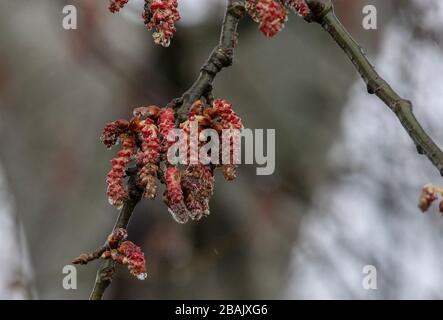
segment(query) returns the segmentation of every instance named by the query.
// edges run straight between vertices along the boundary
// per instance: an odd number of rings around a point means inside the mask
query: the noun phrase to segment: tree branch
[[[129,194],[129,199],[124,204],[114,225],[113,230],[120,228],[127,229],[130,219],[135,208],[142,196],[142,191],[137,186],[136,182],[137,176],[134,172],[129,172],[130,176],[128,184]],[[92,300],[101,300],[105,291],[111,283],[115,272],[115,262],[111,260],[107,260],[102,263],[101,267],[98,269],[94,286],[89,299]],[[95,252],[100,252],[102,248],[107,248],[107,242],[102,246]]]
[[[207,61],[202,67],[199,76],[192,86],[183,94],[181,98],[175,99],[168,105],[176,110],[178,121],[182,122],[186,119],[190,108],[194,102],[204,96],[211,96],[213,82],[217,74],[224,68],[232,65],[234,48],[237,43],[237,27],[239,22],[244,15],[245,11],[245,0],[229,0],[222,26],[221,34],[219,43],[213,50]],[[130,178],[128,184],[130,193],[129,198],[123,205],[113,229],[122,228],[127,229],[131,217],[134,209],[142,197],[142,193],[137,187],[135,181],[138,172],[129,172]],[[101,300],[106,290],[111,283],[115,272],[115,262],[111,260],[105,260],[97,272],[95,283],[90,296],[90,300]],[[87,260],[97,256],[103,249],[107,247],[107,242],[103,246],[98,249],[89,257],[82,257]]]
[[[365,55],[363,50],[347,31],[336,16],[331,1],[323,2],[316,0],[306,0],[311,10],[311,15],[305,19],[309,22],[316,22],[321,25],[324,30],[330,34],[337,44],[341,47],[353,64],[365,82],[367,86],[368,93],[374,94],[378,97],[394,112],[405,129],[415,144],[419,153],[426,155],[443,177],[443,152],[429,136],[424,130],[413,114],[411,102],[399,96],[384,79],[382,79]]]
[[[219,43],[213,50],[207,61],[201,68],[199,76],[192,86],[187,90],[179,100],[177,115],[178,122],[182,122],[187,119],[188,112],[193,103],[200,98],[209,94],[212,92],[212,85],[216,76],[223,68],[231,66],[233,61],[234,49],[237,44],[237,40],[238,36],[237,31],[238,24],[245,12],[245,0],[229,0],[229,1],[222,27]]]

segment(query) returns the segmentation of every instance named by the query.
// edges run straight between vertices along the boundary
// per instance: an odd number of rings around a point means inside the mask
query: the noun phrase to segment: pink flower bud
[[[270,37],[274,36],[283,29],[285,22],[287,18],[287,11],[285,7],[279,2],[275,0],[247,0],[246,5],[246,9],[249,14],[259,25],[260,30],[266,37]]]
[[[143,195],[145,198],[152,199],[156,196],[157,189],[156,180],[158,169],[158,165],[160,158],[160,153],[161,149],[158,129],[151,119],[147,117],[147,119],[139,123],[142,139],[140,150],[137,154],[137,164],[140,169],[139,172],[140,183],[144,191]]]
[[[175,127],[175,117],[174,110],[171,108],[166,108],[162,110],[161,111],[157,122],[160,133],[162,137],[161,143],[162,147],[162,152],[168,153],[167,152],[170,147],[175,142],[168,141],[168,136],[170,133]]]
[[[178,7],[177,0],[145,0],[145,9],[143,15],[144,20],[148,30],[156,29],[153,34],[154,42],[163,46],[168,47],[175,31],[176,31],[175,24],[180,18],[177,8]]]
[[[120,11],[128,2],[128,0],[110,0],[109,9],[111,13],[116,13]]]
[[[121,241],[127,238],[127,233],[126,229],[122,228],[117,228],[108,236],[107,241],[109,248],[114,249],[116,249]]]
[[[188,167],[182,176],[181,186],[182,186],[185,199],[185,204],[189,212],[191,220],[200,220],[203,216],[207,216],[210,212],[209,207],[209,200],[213,193],[214,185],[214,177],[212,168],[208,165],[203,165],[199,164],[199,165],[188,166]]]
[[[125,241],[120,244],[117,248],[110,248],[102,253],[101,258],[104,259],[111,259],[117,263],[128,266],[130,273],[138,278],[138,279],[143,280],[147,277],[145,263],[145,259],[144,254],[139,247],[130,241]]]
[[[306,17],[310,14],[310,10],[305,0],[286,0],[287,6],[291,8],[302,17]]]
[[[234,111],[231,104],[225,100],[218,99],[213,102],[213,109],[220,118],[220,122],[222,129],[242,129],[242,123],[241,119]]]
[[[232,132],[232,136],[230,139],[230,146],[228,152],[230,153],[226,154],[226,150],[221,150],[222,158],[229,158],[229,163],[223,163],[223,174],[226,180],[231,181],[236,178],[236,169],[238,161],[237,157],[240,155],[240,150],[236,149],[240,147],[240,134],[239,130],[243,127],[241,119],[233,110],[231,105],[225,100],[218,99],[214,101],[212,114],[218,116],[218,120],[214,122],[213,127],[219,131],[229,129],[235,129]]]
[[[190,215],[190,213],[184,202],[183,191],[181,185],[181,174],[179,170],[175,167],[171,166],[172,167],[168,167],[165,173],[166,188],[163,199],[165,204],[167,205],[168,209],[175,221],[182,224],[188,222]]]
[[[118,121],[111,122],[107,124],[104,128],[101,136],[100,139],[106,147],[110,148],[114,145],[115,145],[118,139],[118,138],[121,134],[126,132],[129,128],[129,122],[125,120],[116,120]]]
[[[183,200],[183,194],[181,186],[181,175],[180,170],[173,166],[171,166],[166,169],[165,173],[166,189],[166,193],[169,200],[174,203],[178,203]]]
[[[107,176],[106,182],[108,186],[107,191],[108,199],[111,205],[121,208],[128,195],[127,191],[124,186],[124,181],[126,165],[131,159],[134,153],[135,142],[135,138],[133,136],[124,134],[120,138],[122,145],[122,149],[118,153],[116,158],[111,161],[112,165],[112,169]]]
[[[126,258],[123,261],[123,263],[128,265],[128,270],[129,268],[130,273],[137,277],[138,279],[143,280],[146,278],[145,259],[144,254],[140,248],[131,241],[125,241],[118,247],[117,251]]]

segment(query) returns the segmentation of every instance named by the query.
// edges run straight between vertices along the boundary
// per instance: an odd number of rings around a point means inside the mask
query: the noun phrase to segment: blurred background
[[[255,176],[255,166],[241,165],[236,182],[226,182],[218,175],[209,218],[182,226],[174,222],[161,200],[143,201],[137,208],[129,228],[130,239],[141,245],[147,259],[148,280],[138,281],[121,268],[106,295],[108,299],[208,298],[247,299],[404,299],[443,298],[443,278],[442,269],[443,221],[434,208],[430,214],[422,215],[416,207],[421,186],[429,182],[442,185],[441,178],[425,157],[418,156],[411,141],[393,114],[376,97],[367,95],[364,85],[342,52],[319,26],[309,24],[292,14],[282,33],[267,40],[249,18],[243,20],[233,66],[218,75],[214,95],[230,100],[248,128],[276,128],[276,172],[270,176]],[[132,0],[118,16],[108,13],[108,0],[0,0],[0,242],[0,299],[86,299],[92,288],[99,262],[77,268],[77,290],[63,290],[63,267],[80,253],[92,250],[101,244],[112,228],[118,212],[107,203],[105,177],[115,151],[109,151],[98,141],[103,125],[118,118],[127,118],[134,107],[149,104],[163,105],[182,94],[197,77],[199,69],[217,42],[225,5],[225,0],[180,0],[181,23],[169,49],[155,46],[141,19],[142,0]],[[337,14],[364,48],[380,72],[400,94],[413,101],[418,118],[439,144],[443,146],[443,2],[439,0],[334,0]],[[62,9],[69,3],[78,8],[78,30],[64,30]],[[370,3],[378,9],[378,30],[364,30],[362,8]],[[366,264],[377,267],[377,290],[365,290],[362,284]]]

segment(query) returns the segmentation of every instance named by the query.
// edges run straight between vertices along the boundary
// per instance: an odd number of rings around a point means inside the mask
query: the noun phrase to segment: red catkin
[[[125,120],[121,119],[113,122],[108,123],[104,128],[101,136],[100,139],[104,145],[108,148],[110,148],[117,143],[118,137],[129,129],[129,122]]]
[[[175,221],[182,224],[187,222],[189,220],[190,214],[184,202],[183,190],[181,186],[181,172],[175,167],[171,166],[166,169],[165,174],[166,189],[164,195],[163,199],[168,208],[168,210],[171,214]]]
[[[118,247],[117,251],[124,256],[123,264],[127,264],[130,272],[132,274],[141,280],[144,280],[146,277],[145,259],[144,254],[139,247],[130,241],[125,241]]]
[[[124,181],[126,166],[131,159],[134,153],[135,142],[135,138],[131,135],[123,134],[120,138],[122,146],[122,149],[117,153],[117,157],[112,160],[112,168],[108,174],[106,181],[108,186],[107,189],[107,193],[110,204],[116,206],[117,208],[121,208],[124,201],[128,198],[128,193],[124,185]]]
[[[285,22],[287,18],[287,11],[285,7],[279,2],[275,0],[247,0],[246,7],[248,14],[252,17],[255,22],[259,23],[259,30],[267,37],[272,37],[282,30]]]
[[[223,150],[221,151],[222,158],[228,158],[230,163],[224,163],[222,166],[223,174],[226,180],[231,181],[236,179],[236,162],[238,162],[237,156],[239,156],[240,150],[234,148],[240,147],[240,131],[239,131],[242,127],[242,123],[241,119],[234,111],[231,104],[225,100],[218,99],[213,102],[213,109],[212,113],[218,115],[219,119],[218,123],[214,124],[214,127],[218,130],[227,130],[232,129],[232,136],[229,142],[229,151]],[[229,152],[229,154],[225,154],[225,152]]]
[[[217,99],[213,103],[213,107],[215,112],[219,115],[220,119],[220,124],[223,129],[242,129],[242,123],[241,119],[234,111],[231,104],[227,100]]]
[[[161,148],[162,152],[167,153],[167,152],[169,148],[174,142],[175,141],[168,141],[168,135],[170,134],[171,130],[174,130],[175,126],[175,117],[174,110],[171,108],[165,108],[160,112],[157,124],[159,129],[160,134],[162,137],[161,144]]]
[[[120,11],[128,2],[128,0],[110,0],[109,3],[109,9],[111,13],[116,13]]]
[[[173,203],[178,203],[183,200],[183,194],[181,186],[181,175],[180,170],[175,167],[171,166],[166,169],[165,173],[166,189],[166,195],[169,200]]]
[[[145,0],[145,9],[143,15],[146,27],[150,30],[155,29],[153,34],[154,42],[165,47],[169,46],[174,33],[176,32],[175,23],[181,19],[177,8],[178,6],[177,0]]]
[[[200,164],[188,166],[182,176],[182,186],[185,199],[185,204],[189,211],[190,217],[193,220],[199,220],[203,217],[209,215],[210,212],[209,207],[209,200],[213,193],[214,185],[214,178],[213,171],[210,165],[205,165]]]
[[[131,274],[138,278],[138,279],[143,280],[147,278],[145,263],[145,259],[144,254],[140,248],[131,241],[125,241],[118,246],[118,248],[114,249],[106,250],[101,256],[102,259],[111,259],[116,262],[123,265],[127,265],[128,268]]]
[[[127,238],[127,233],[126,229],[122,228],[116,228],[118,229],[113,230],[113,232],[108,236],[107,241],[109,248],[114,249],[116,249],[121,241]]]
[[[140,150],[137,155],[137,164],[140,169],[139,173],[140,183],[144,190],[143,196],[149,199],[153,199],[156,195],[157,190],[156,177],[158,170],[158,163],[160,159],[160,142],[158,128],[150,118],[147,118],[139,123],[142,140]]]
[[[292,9],[302,17],[306,17],[310,14],[310,10],[305,0],[286,0],[287,6]]]

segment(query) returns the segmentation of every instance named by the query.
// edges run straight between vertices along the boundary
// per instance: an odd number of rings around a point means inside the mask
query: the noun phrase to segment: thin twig
[[[129,187],[129,198],[124,204],[121,210],[114,226],[113,230],[120,228],[127,229],[130,219],[135,208],[141,198],[142,194],[141,190],[138,189],[135,179],[138,176],[132,173],[128,183]],[[111,260],[106,260],[101,266],[97,272],[95,283],[92,291],[90,296],[90,300],[101,300],[105,291],[111,283],[115,272],[115,262]],[[101,248],[107,248],[107,243],[106,242]]]
[[[316,0],[306,0],[311,10],[311,15],[305,19],[310,22],[316,22],[321,25],[323,29],[329,33],[335,41],[343,50],[351,61],[363,79],[367,86],[368,93],[374,94],[378,97],[394,112],[405,129],[415,144],[418,152],[427,156],[432,163],[439,171],[443,177],[443,152],[424,130],[414,115],[411,102],[399,96],[385,80],[378,74],[373,66],[369,61],[360,45],[354,40],[336,16],[331,2],[323,2]]]
[[[177,113],[177,118],[178,122],[182,122],[186,119],[189,110],[193,103],[194,102],[204,96],[208,95],[212,90],[212,85],[216,76],[223,68],[231,66],[233,61],[234,49],[237,43],[238,37],[237,30],[238,24],[245,12],[245,0],[229,0],[229,1],[222,27],[219,43],[213,50],[207,61],[201,68],[199,76],[192,86],[185,92],[181,98],[181,104]]]

